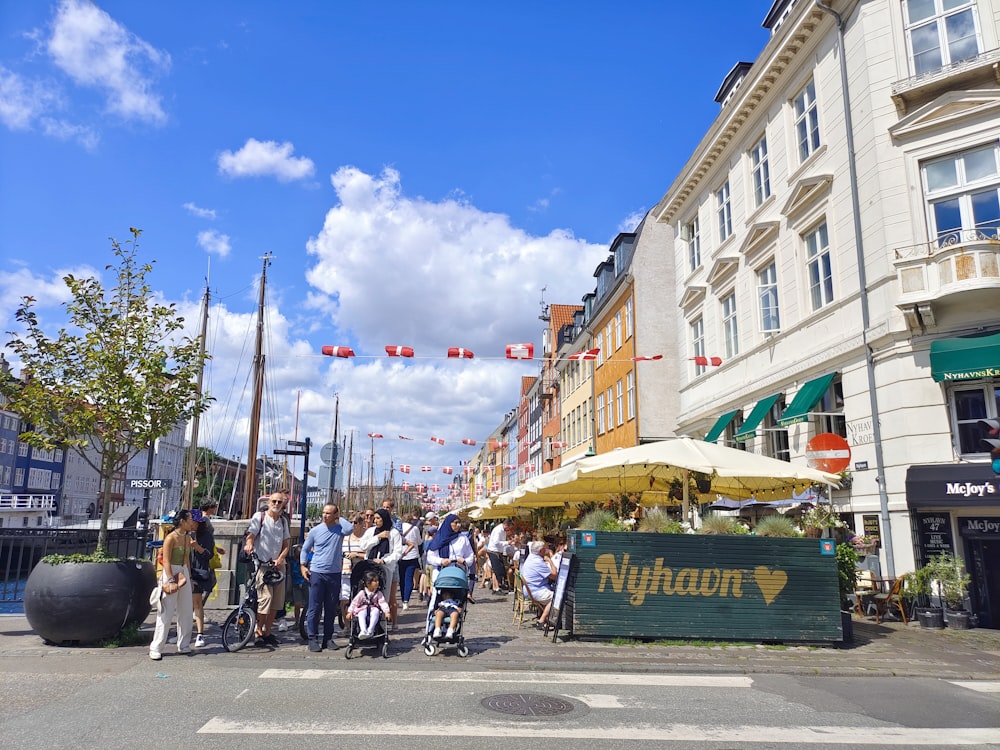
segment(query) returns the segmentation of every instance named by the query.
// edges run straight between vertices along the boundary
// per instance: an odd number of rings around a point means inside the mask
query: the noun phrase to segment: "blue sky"
[[[520,376],[538,372],[538,364],[502,360],[505,344],[540,340],[539,301],[574,304],[594,286],[593,271],[618,231],[628,231],[662,196],[719,111],[713,98],[726,73],[739,60],[753,61],[769,37],[760,25],[771,4],[766,2],[486,3],[453,2],[301,3],[229,2],[0,2],[0,295],[6,332],[15,328],[12,314],[22,294],[36,295],[44,321],[59,324],[65,272],[100,274],[112,258],[107,237],[126,239],[130,225],[143,229],[142,256],[157,263],[150,280],[164,299],[177,302],[194,330],[206,277],[212,291],[209,388],[219,403],[203,421],[202,440],[228,456],[245,453],[245,383],[262,255],[274,253],[268,273],[268,420],[261,438],[268,452],[297,433],[321,444],[331,438],[333,393],[340,394],[342,425],[363,435],[379,431],[376,472],[389,462],[446,466],[470,455],[461,438],[484,439],[517,400]],[[359,358],[339,361],[319,356],[323,344],[353,346]],[[389,344],[414,346],[414,360],[387,359],[383,347]],[[443,359],[448,346],[464,346],[477,354],[471,363]],[[444,482],[435,472],[421,479]]]

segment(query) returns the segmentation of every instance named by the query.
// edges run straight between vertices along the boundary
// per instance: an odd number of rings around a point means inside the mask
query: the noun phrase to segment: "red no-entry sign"
[[[844,470],[850,465],[851,453],[850,446],[844,438],[833,433],[820,433],[809,440],[807,444],[806,457],[808,465],[812,468],[831,473],[838,473]]]

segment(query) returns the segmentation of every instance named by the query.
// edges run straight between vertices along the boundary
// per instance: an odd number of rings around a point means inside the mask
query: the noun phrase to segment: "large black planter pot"
[[[29,576],[24,593],[24,611],[29,624],[36,633],[48,642],[59,644],[70,642],[90,643],[114,637],[129,622],[142,622],[149,613],[149,595],[155,584],[155,573],[150,562],[131,560],[116,562],[37,564]]]
[[[946,610],[945,615],[945,619],[949,628],[954,629],[970,629],[970,613],[963,611],[958,611]]]
[[[853,642],[854,637],[852,613],[849,611],[843,611],[842,609],[841,613],[843,640],[842,642],[845,646]]]
[[[940,629],[944,628],[944,617],[943,610],[939,608],[917,608],[916,614],[921,627],[931,629]]]

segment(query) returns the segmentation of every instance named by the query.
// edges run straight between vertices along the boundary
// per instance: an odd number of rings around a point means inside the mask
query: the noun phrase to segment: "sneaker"
[[[184,655],[189,655],[193,653],[193,651],[190,647],[186,649],[178,649],[178,653]]]
[[[437,627],[436,627],[433,632],[433,637],[435,638],[439,638],[442,636],[442,632],[441,628]]]
[[[202,648],[206,646],[206,641],[202,633],[197,634],[193,644],[193,648]]]
[[[262,638],[267,646],[278,647],[280,644],[279,640],[274,635],[269,633]]]
[[[254,642],[255,647],[262,648],[267,647],[268,643],[266,641],[264,637],[258,637]]]
[[[446,632],[445,634],[445,638],[447,639],[451,639],[453,638],[455,633],[453,628],[449,627]]]
[[[408,602],[403,602],[402,606],[402,610],[404,611],[408,610],[409,607]]]
[[[286,621],[285,620],[281,620],[278,624],[278,628],[277,628],[279,632],[286,632],[288,629],[288,625]]]
[[[162,654],[158,652],[152,652],[152,650],[149,654],[149,657],[151,660],[158,661],[162,660]]]

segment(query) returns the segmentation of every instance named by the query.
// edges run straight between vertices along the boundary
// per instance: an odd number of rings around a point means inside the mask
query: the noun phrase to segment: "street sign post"
[[[851,451],[849,444],[844,438],[833,433],[820,433],[808,441],[806,449],[806,456],[808,467],[835,474],[844,470],[850,465]]]
[[[128,480],[128,485],[130,489],[172,489],[172,480],[168,478],[167,479],[149,478],[147,479],[132,479]]]

